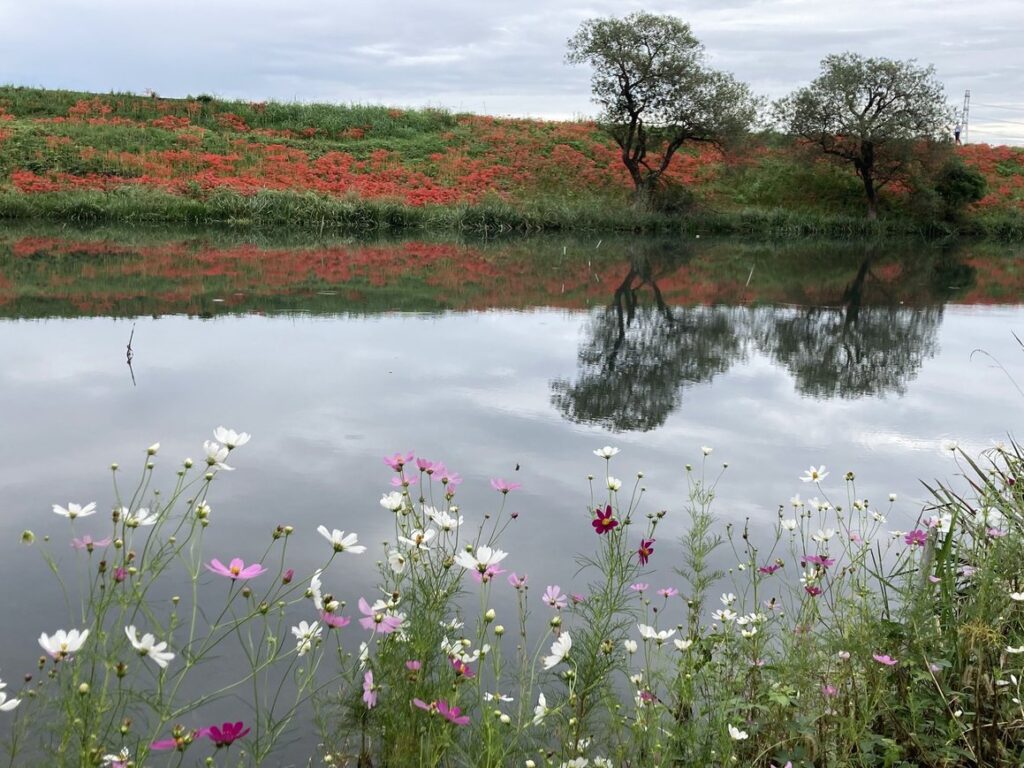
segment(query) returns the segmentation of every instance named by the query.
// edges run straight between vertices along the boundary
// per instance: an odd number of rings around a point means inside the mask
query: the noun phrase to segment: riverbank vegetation
[[[642,209],[632,205],[634,185],[613,141],[594,123],[507,119],[450,113],[443,110],[222,101],[208,96],[180,99],[0,87],[0,218],[90,222],[204,224],[254,228],[301,228],[310,232],[439,229],[493,234],[516,231],[626,231],[853,237],[905,234],[936,236],[951,234],[1014,240],[1024,237],[1024,149],[976,145],[954,148],[955,163],[942,178],[910,173],[908,182],[889,185],[878,197],[878,221],[863,219],[863,190],[857,177],[814,155],[798,140],[772,133],[749,134],[726,152],[710,145],[681,146],[665,169],[656,207]],[[965,205],[978,191],[975,170],[986,182],[981,199]]]
[[[273,764],[311,760],[331,765],[560,766],[887,766],[1018,766],[1022,753],[1024,654],[1024,456],[1016,445],[999,445],[976,457],[947,445],[964,477],[930,486],[930,503],[910,510],[895,496],[819,465],[793,474],[794,495],[765,520],[722,526],[715,515],[716,490],[731,478],[707,446],[680,472],[678,501],[669,509],[648,509],[642,472],[611,446],[594,449],[591,486],[577,504],[579,573],[573,583],[553,584],[500,544],[509,526],[545,526],[513,500],[521,483],[494,477],[492,502],[475,509],[461,506],[462,477],[441,462],[404,452],[385,457],[377,523],[358,531],[295,528],[284,519],[260,544],[243,520],[222,520],[215,495],[228,469],[244,470],[249,435],[220,427],[202,446],[200,462],[183,461],[169,493],[156,493],[160,444],[145,449],[140,478],[123,482],[116,463],[111,498],[97,502],[55,504],[49,521],[21,534],[23,544],[39,547],[70,604],[69,624],[24,643],[22,669],[7,669],[0,710],[12,765]],[[313,564],[295,560],[316,541],[322,553]],[[359,570],[375,570],[378,589],[364,590]],[[366,541],[366,528],[390,530],[383,543]],[[681,521],[677,541],[664,532],[673,517]],[[210,526],[230,528],[230,540],[214,536]],[[232,551],[206,551],[229,540],[237,543]]]

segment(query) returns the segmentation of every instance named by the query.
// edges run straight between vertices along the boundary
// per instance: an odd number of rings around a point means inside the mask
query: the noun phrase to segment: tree
[[[821,63],[822,74],[808,86],[777,102],[775,115],[790,133],[803,138],[827,155],[852,164],[864,187],[869,219],[877,218],[878,191],[887,184],[902,177],[913,158],[913,143],[940,141],[947,134],[951,116],[942,85],[935,79],[933,66],[920,67],[913,61],[897,61],[881,58],[867,58],[851,53],[827,56]]]
[[[638,12],[621,19],[592,19],[585,22],[568,42],[567,62],[574,64],[588,63],[593,67],[592,84],[593,100],[602,107],[600,122],[619,146],[622,160],[635,184],[637,205],[645,205],[659,186],[675,152],[688,141],[720,144],[747,129],[755,118],[756,104],[747,87],[729,75],[706,67],[703,46],[692,34],[689,26],[675,17]]]

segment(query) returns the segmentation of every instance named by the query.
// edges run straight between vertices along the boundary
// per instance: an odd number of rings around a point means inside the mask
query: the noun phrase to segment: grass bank
[[[432,110],[404,110],[385,107],[234,102],[207,97],[167,99],[5,87],[0,88],[0,218],[122,223],[151,222],[348,231],[424,229],[477,232],[596,231],[687,232],[755,235],[858,237],[884,235],[966,236],[1014,240],[1024,237],[1024,152],[1013,148],[976,145],[956,150],[962,162],[986,176],[988,193],[961,216],[939,215],[933,192],[908,183],[883,195],[881,222],[866,221],[858,179],[848,170],[806,154],[785,136],[757,135],[726,153],[710,147],[685,148],[674,159],[666,174],[673,191],[659,213],[636,211],[630,205],[631,185],[615,147],[594,123],[502,119]]]

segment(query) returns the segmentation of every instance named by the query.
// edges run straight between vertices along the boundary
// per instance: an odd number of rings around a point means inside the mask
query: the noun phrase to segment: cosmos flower
[[[204,566],[212,572],[234,580],[246,580],[258,576],[267,571],[267,568],[258,563],[252,564],[246,567],[244,561],[239,558],[235,558],[230,561],[229,565],[225,566],[222,562],[215,558]]]
[[[136,628],[133,624],[124,629],[131,644],[141,656],[149,656],[160,668],[166,668],[170,660],[176,657],[174,653],[166,651],[167,642],[156,643],[155,635],[148,633],[144,634],[140,640]]]

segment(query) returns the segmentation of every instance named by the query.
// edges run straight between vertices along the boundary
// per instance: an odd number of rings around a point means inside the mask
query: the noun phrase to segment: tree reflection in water
[[[686,265],[689,256],[679,251],[647,248],[631,253],[628,272],[614,292],[610,305],[591,315],[578,354],[579,369],[575,382],[560,378],[551,382],[552,402],[570,421],[597,425],[613,431],[648,431],[659,427],[681,403],[683,390],[692,385],[710,381],[754,349],[776,361],[793,376],[798,393],[817,398],[880,396],[892,393],[902,395],[927,358],[934,357],[950,277],[962,285],[972,280],[971,270],[946,253],[902,261],[896,285],[873,274],[876,254],[869,250],[834,304],[803,307],[783,306],[760,308],[710,306],[668,307],[657,284]],[[926,300],[920,306],[905,306],[898,297],[904,288]]]
[[[637,246],[631,254],[628,272],[614,292],[611,305],[591,315],[586,331],[587,339],[578,352],[579,372],[575,383],[561,378],[551,383],[553,404],[571,421],[598,425],[613,431],[647,431],[659,427],[680,404],[682,390],[688,385],[710,381],[715,375],[724,372],[744,350],[735,325],[747,311],[741,308],[703,307],[684,308],[667,306],[658,287],[658,280],[678,270],[690,257],[683,251]]]

